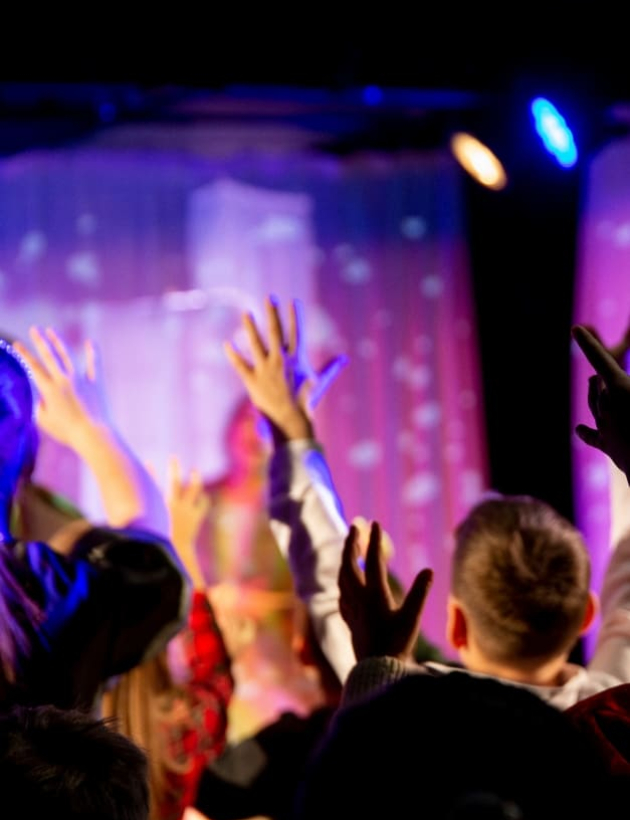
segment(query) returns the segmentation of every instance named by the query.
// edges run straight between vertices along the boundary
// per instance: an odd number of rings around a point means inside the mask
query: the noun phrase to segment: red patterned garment
[[[172,716],[163,725],[171,765],[167,774],[167,796],[159,812],[161,820],[180,820],[186,807],[193,804],[202,770],[225,749],[227,722],[227,708],[234,689],[230,659],[213,611],[205,593],[195,590],[188,624],[174,639],[189,676],[181,686],[182,696],[174,705]]]

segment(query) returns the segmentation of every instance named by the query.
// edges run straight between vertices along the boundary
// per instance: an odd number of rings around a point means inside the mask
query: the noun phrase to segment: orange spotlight
[[[451,151],[462,167],[476,180],[481,184],[493,190],[502,190],[507,184],[507,175],[500,161],[488,147],[471,135],[463,132],[458,132],[451,137],[450,142]]]

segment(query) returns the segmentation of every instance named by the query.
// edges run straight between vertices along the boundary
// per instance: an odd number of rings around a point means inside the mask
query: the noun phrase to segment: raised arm
[[[577,426],[576,433],[585,443],[602,451],[622,470],[630,483],[630,378],[614,356],[589,329],[583,326],[576,326],[573,330],[573,337],[589,362],[597,373],[589,378],[588,402],[595,424],[594,428],[582,424]]]
[[[169,539],[169,522],[165,500],[153,478],[114,427],[106,408],[94,345],[85,343],[86,369],[80,370],[59,337],[52,329],[31,328],[30,335],[35,354],[16,342],[16,347],[30,369],[39,397],[36,413],[38,425],[55,440],[73,450],[89,467],[95,476],[108,522],[104,527],[81,521],[68,525],[66,535],[53,547],[72,555],[62,574],[69,586],[49,620],[51,629],[61,619],[67,619],[80,634],[67,656],[91,670],[90,674],[103,680],[124,672],[158,653],[185,623],[190,607],[190,581]]]
[[[433,579],[433,571],[427,568],[417,574],[409,590],[400,603],[396,602],[389,583],[382,528],[378,522],[372,522],[363,569],[360,563],[360,536],[357,528],[352,526],[345,541],[339,574],[340,610],[350,629],[357,662],[344,686],[343,705],[356,701],[407,674],[415,664],[414,649],[420,629],[421,614]]]
[[[169,668],[175,681],[186,688],[190,705],[202,714],[206,739],[203,756],[205,764],[222,751],[225,744],[227,724],[227,709],[234,690],[231,662],[222,633],[207,595],[206,584],[197,558],[196,543],[199,530],[210,506],[210,500],[198,471],[193,469],[186,480],[183,476],[178,458],[170,457],[167,486],[165,497],[170,517],[171,539],[193,583],[194,589],[191,610],[185,627],[168,643]],[[172,729],[175,734],[181,730],[174,724]]]
[[[610,531],[611,549],[615,549],[626,540],[630,542],[630,486],[624,473],[610,459],[610,498],[611,502]],[[589,325],[587,329],[607,351],[624,371],[628,373],[627,359],[630,348],[630,324],[621,338],[616,344],[605,346],[597,330]]]
[[[98,357],[94,344],[88,340],[85,344],[86,370],[79,369],[55,330],[32,327],[29,332],[36,354],[32,353],[17,341],[14,346],[29,366],[40,400],[37,409],[37,423],[40,428],[58,442],[70,448],[90,469],[96,480],[108,524],[114,527],[136,528],[151,531],[164,536],[168,536],[168,516],[165,503],[159,488],[147,470],[116,429],[107,410]]]
[[[230,343],[225,346],[227,355],[254,404],[270,423],[274,442],[274,453],[270,463],[270,494],[269,507],[271,526],[281,551],[288,558],[298,595],[305,603],[323,652],[342,683],[355,662],[349,631],[339,612],[338,574],[343,543],[348,527],[321,446],[315,439],[311,410],[346,361],[345,357],[336,358],[319,374],[306,365],[302,307],[300,302],[292,303],[288,335],[284,330],[276,302],[268,298],[265,305],[269,338],[265,342],[251,314],[244,314],[243,323],[250,349],[249,360]]]
[[[619,683],[630,681],[630,489],[627,470],[630,465],[630,379],[623,366],[630,339],[626,333],[620,343],[611,347],[605,346],[594,329],[580,326],[574,329],[574,338],[597,373],[589,378],[588,402],[595,424],[594,428],[581,424],[575,430],[583,441],[609,456],[611,463],[610,491],[611,495],[611,555],[605,574],[601,592],[601,623],[594,652],[588,667],[610,675]]]
[[[165,497],[170,521],[170,534],[172,542],[193,583],[195,589],[206,593],[207,584],[201,569],[196,548],[196,541],[203,522],[210,508],[210,498],[203,485],[202,477],[198,470],[193,469],[186,481],[183,477],[178,457],[172,456],[169,460],[167,486]]]

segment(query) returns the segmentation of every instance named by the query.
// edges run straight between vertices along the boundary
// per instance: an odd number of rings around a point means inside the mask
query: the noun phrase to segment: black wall
[[[502,191],[492,192],[471,180],[466,182],[466,192],[473,280],[477,314],[492,486],[503,493],[528,493],[546,501],[573,520],[570,400],[570,331],[573,318],[573,292],[580,193],[579,173],[550,167],[548,175],[527,168]]]
[[[515,177],[505,191],[490,192],[471,180],[466,182],[470,246],[484,392],[491,481],[493,488],[504,493],[526,493],[546,501],[569,519],[574,520],[571,449],[570,332],[572,321],[578,221],[581,197],[579,173],[550,168],[548,174],[530,170]],[[583,646],[580,641],[570,657],[574,662],[583,662]]]

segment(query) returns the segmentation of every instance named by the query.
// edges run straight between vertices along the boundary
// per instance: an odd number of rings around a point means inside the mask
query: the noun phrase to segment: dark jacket
[[[16,662],[16,677],[13,683],[0,679],[0,703],[47,704],[90,711],[95,709],[105,682],[141,663],[161,650],[186,621],[190,605],[190,584],[169,542],[153,534],[129,529],[117,530],[103,527],[90,529],[78,542],[71,556],[59,555],[44,543],[16,541],[0,545],[5,552],[2,575],[11,574],[36,607],[36,613],[25,626],[30,646],[19,652]]]

